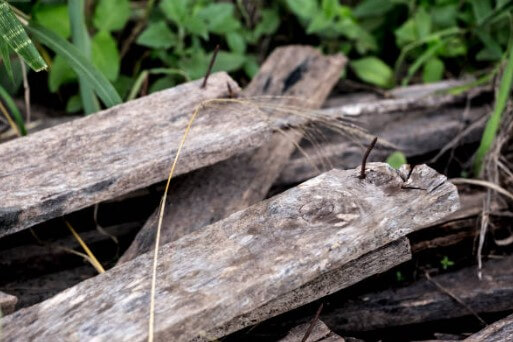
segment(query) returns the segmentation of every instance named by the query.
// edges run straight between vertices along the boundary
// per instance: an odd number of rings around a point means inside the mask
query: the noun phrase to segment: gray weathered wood
[[[485,118],[489,111],[489,106],[483,105],[471,107],[467,110],[463,107],[455,107],[449,105],[461,102],[465,95],[439,95],[436,91],[443,87],[425,89],[419,86],[411,86],[416,91],[407,91],[401,88],[394,92],[399,97],[392,99],[385,99],[354,103],[345,103],[340,106],[324,109],[319,113],[327,117],[332,115],[337,117],[350,116],[354,117],[357,123],[374,135],[393,144],[408,157],[418,156],[440,150],[465,129],[469,129],[459,143],[469,143],[479,141],[485,122]],[[277,184],[295,184],[317,175],[324,170],[334,167],[342,169],[355,167],[361,162],[362,148],[358,141],[353,141],[339,134],[323,130],[323,135],[313,130],[312,135],[317,137],[319,146],[313,146],[307,141],[302,141],[303,152],[296,151],[277,180]],[[383,161],[395,149],[385,148],[379,146],[373,150],[369,160],[374,161]],[[475,91],[485,91],[484,87]]]
[[[509,316],[490,325],[478,332],[465,339],[464,342],[505,342],[513,340],[513,315],[509,315]]]
[[[0,311],[1,315],[5,315],[9,314],[13,312],[18,299],[14,296],[0,291]]]
[[[315,323],[307,341],[314,342],[345,342],[344,338],[332,332],[321,320],[317,320]],[[306,323],[295,327],[283,338],[278,341],[281,342],[297,342],[302,341],[305,335],[311,324],[312,323]]]
[[[360,170],[333,170],[287,191],[169,244],[161,247],[156,294],[156,339],[161,340],[185,341],[198,336],[204,336],[211,330],[260,307],[343,265],[440,219],[459,208],[457,189],[441,175],[424,165],[416,167],[407,181],[408,168],[404,167],[397,171],[385,164],[372,163],[367,165],[366,179],[359,179]],[[147,323],[150,295],[149,291],[152,255],[147,253],[94,278],[85,281],[40,304],[18,311],[2,319],[4,341],[69,339],[88,340],[144,341],[147,337]]]
[[[299,132],[290,130],[284,135],[277,131],[267,143],[255,150],[234,157],[207,168],[202,169],[188,175],[172,188],[166,208],[161,239],[162,243],[170,242],[197,229],[222,219],[263,199],[285,165],[301,136]],[[316,49],[306,46],[287,46],[275,50],[261,67],[259,72],[245,90],[243,96],[249,97],[266,96],[279,96],[271,102],[275,105],[291,105],[312,108],[319,108],[338,79],[346,60],[340,55],[328,57],[323,55]],[[133,243],[120,260],[123,263],[151,249],[154,244],[155,229],[157,225],[159,208],[158,207],[135,238]]]
[[[397,289],[367,294],[341,305],[323,319],[331,328],[351,331],[373,330],[380,328],[390,327],[473,315],[466,308],[427,280],[421,280],[409,286]],[[478,313],[497,312],[513,309],[513,257],[509,256],[501,260],[491,260],[484,264],[482,281],[478,279],[476,267],[472,266],[459,271],[444,274],[431,278],[436,282],[461,300],[474,311]]]
[[[211,76],[206,89],[200,89],[201,81],[195,81],[111,108],[94,115],[50,128],[26,137],[0,144],[0,192],[2,196],[0,207],[0,237],[17,231],[37,223],[149,185],[165,179],[194,107],[204,100],[226,96],[228,82],[236,92],[238,88],[232,79],[223,72]],[[177,174],[184,173],[219,161],[241,152],[253,149],[263,143],[271,134],[268,123],[250,107],[238,105],[224,106],[219,104],[202,111],[192,129],[177,168]]]
[[[408,238],[404,237],[368,253],[356,259],[351,261],[337,269],[324,273],[310,282],[304,284],[298,288],[287,293],[246,314],[238,316],[229,322],[210,331],[205,335],[210,337],[214,336],[218,338],[229,334],[262,321],[286,312],[348,287],[370,276],[387,271],[393,267],[398,265],[411,259],[411,253]]]

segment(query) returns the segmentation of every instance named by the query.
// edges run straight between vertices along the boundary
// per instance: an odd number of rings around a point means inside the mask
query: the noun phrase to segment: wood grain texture
[[[333,170],[207,227],[160,248],[156,297],[156,338],[160,341],[185,341],[201,336],[236,317],[254,310],[351,261],[436,221],[456,210],[460,204],[456,188],[441,175],[424,165],[417,166],[407,181],[407,167],[396,171],[385,164],[372,163],[367,165],[367,177],[363,180],[358,177],[360,170]],[[147,253],[94,278],[85,281],[40,304],[18,311],[2,319],[4,341],[35,340],[95,340],[142,341],[146,339],[152,254]]]
[[[330,105],[339,105],[331,108],[325,108],[320,112],[326,117],[353,117],[356,123],[384,141],[394,144],[396,149],[377,146],[370,156],[370,161],[384,161],[391,152],[398,149],[408,157],[420,156],[441,149],[449,143],[461,132],[468,130],[459,143],[470,143],[479,141],[485,124],[485,120],[490,108],[486,105],[471,106],[467,109],[463,106],[455,106],[463,101],[467,95],[440,95],[440,91],[454,85],[453,83],[444,83],[436,87],[432,85],[401,88],[391,92],[393,99],[380,99],[368,100],[368,96],[356,100],[364,102],[350,103],[354,100],[330,100]],[[324,170],[328,170],[334,167],[342,169],[355,167],[360,163],[362,152],[366,149],[361,147],[359,141],[352,140],[331,131],[322,129],[322,134],[313,130],[311,136],[317,137],[316,145],[305,139],[301,144],[303,150],[295,152],[279,177],[276,184],[295,184],[315,176]],[[473,97],[486,92],[485,88],[475,90]]]
[[[375,293],[366,294],[342,305],[323,319],[330,327],[347,331],[362,331],[453,318],[472,315],[467,309],[448,295],[440,290],[432,283],[427,280],[421,280],[407,287]],[[476,266],[463,269],[459,271],[444,274],[431,278],[436,282],[456,296],[477,313],[498,312],[513,309],[513,257],[509,256],[501,260],[492,260],[483,264],[483,280],[478,280]],[[476,320],[478,327],[480,322]]]
[[[232,84],[232,89],[239,90],[234,81],[223,72],[211,76],[208,87],[204,89],[199,88],[201,81],[195,81],[111,108],[94,115],[50,128],[26,137],[0,144],[0,192],[2,196],[0,207],[0,237],[20,230],[45,220],[56,217],[157,182],[166,178],[180,140],[194,107],[204,100],[226,96],[227,83]],[[250,107],[237,105],[218,105],[204,109],[195,122],[177,168],[177,175],[220,161],[241,152],[253,149],[269,138],[271,133],[268,123]]]
[[[464,340],[464,342],[505,342],[513,340],[513,315],[509,315],[509,316],[490,325],[485,328],[477,333],[472,335]]]
[[[318,277],[287,293],[246,314],[241,315],[222,325],[208,332],[206,336],[219,338],[239,330],[312,302],[318,299],[350,286],[370,276],[387,271],[393,267],[398,265],[411,259],[411,253],[408,238],[404,237],[397,240],[370,252],[350,262],[335,270],[326,272]]]
[[[224,218],[263,199],[285,165],[301,136],[297,130],[289,130],[285,133],[276,132],[262,147],[234,157],[207,168],[199,170],[188,175],[172,188],[166,208],[161,239],[163,243],[171,242],[195,230]],[[269,102],[276,106],[291,105],[318,109],[330,92],[346,62],[342,55],[324,56],[314,48],[306,46],[287,46],[275,50],[261,67],[259,72],[244,91],[243,97],[277,96]],[[159,208],[154,212],[135,239],[131,246],[120,259],[120,264],[152,249],[154,244]]]
[[[14,296],[0,291],[0,310],[1,316],[7,315],[13,312],[15,308],[15,306],[17,302],[17,297]]]

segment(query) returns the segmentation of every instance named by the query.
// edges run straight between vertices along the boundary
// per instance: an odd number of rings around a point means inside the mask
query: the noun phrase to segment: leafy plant
[[[386,160],[386,164],[387,163],[391,166],[396,169],[398,169],[403,165],[407,163],[406,157],[403,153],[399,151],[396,151],[391,154],[390,154]]]
[[[454,265],[454,261],[450,260],[447,256],[444,256],[440,261],[440,263],[443,269],[446,270],[450,267]]]

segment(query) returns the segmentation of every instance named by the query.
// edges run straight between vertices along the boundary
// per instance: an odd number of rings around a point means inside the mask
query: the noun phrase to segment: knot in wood
[[[326,222],[330,220],[330,218],[334,217],[334,213],[335,205],[329,200],[325,198],[319,198],[313,197],[310,201],[302,206],[299,210],[301,217],[306,221],[312,223],[318,221]]]

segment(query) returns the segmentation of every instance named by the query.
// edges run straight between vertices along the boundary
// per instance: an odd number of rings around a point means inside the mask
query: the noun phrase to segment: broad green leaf
[[[459,37],[450,37],[445,40],[444,45],[439,51],[439,55],[445,57],[452,57],[463,56],[467,54],[467,47],[464,41]]]
[[[160,6],[162,10],[167,18],[175,23],[180,26],[183,26],[184,22],[188,19],[187,6],[188,0],[161,0]]]
[[[212,54],[196,53],[189,58],[180,60],[179,64],[180,68],[184,70],[191,79],[198,79],[204,76],[207,70],[208,65],[211,58]],[[245,56],[224,51],[220,51],[217,56],[216,60],[212,69],[212,72],[222,71],[226,71],[228,72],[240,69],[246,60]]]
[[[130,17],[130,4],[129,0],[100,0],[97,5],[94,13],[93,20],[94,25],[98,30],[115,31],[122,29],[126,24]]]
[[[122,98],[126,98],[129,93],[131,88],[134,84],[134,79],[125,75],[121,74],[122,75],[119,75],[115,82],[114,81],[113,85]]]
[[[431,18],[434,26],[436,26],[436,29],[443,29],[457,25],[458,11],[458,4],[449,4],[444,6],[435,6],[431,8]]]
[[[0,0],[0,33],[5,42],[9,45],[9,47],[22,57],[25,61],[33,70],[38,71],[45,70],[47,66],[32,42],[29,38],[20,22],[15,16],[9,6],[4,0]]]
[[[208,5],[204,8],[199,11],[197,15],[206,22],[209,31],[218,34],[223,34],[238,30],[241,26],[240,22],[235,18],[234,11],[234,5],[230,3],[213,3]]]
[[[74,0],[70,2],[68,7],[69,11],[69,16],[71,21],[72,41],[79,51],[89,60],[91,60],[91,43],[85,20],[85,0]],[[85,114],[91,114],[99,111],[101,107],[97,98],[92,89],[83,77],[79,77],[80,98],[83,104]]]
[[[444,69],[445,67],[443,62],[438,58],[434,57],[427,61],[424,66],[423,71],[422,77],[424,83],[428,83],[440,81],[443,77]]]
[[[396,151],[391,154],[390,154],[386,160],[386,164],[387,163],[392,167],[396,169],[398,169],[403,165],[407,163],[406,157],[403,153],[399,151]]]
[[[406,86],[410,80],[423,65],[432,58],[436,56],[443,46],[444,42],[440,40],[432,43],[430,47],[426,50],[418,57],[415,60],[408,69],[408,73],[404,78],[401,85]]]
[[[204,21],[203,22],[200,18],[193,16],[191,16],[185,21],[184,26],[186,30],[190,33],[201,37],[206,40],[207,38],[208,40],[208,30],[207,26]]]
[[[106,106],[110,107],[122,103],[121,99],[114,88],[104,76],[77,50],[75,46],[66,41],[56,34],[49,30],[35,23],[31,23],[27,28],[32,35],[43,44],[45,44],[55,52],[63,57],[73,70],[80,76],[89,83]]]
[[[257,41],[262,35],[270,35],[276,32],[280,24],[280,20],[278,12],[276,9],[263,9],[261,12],[261,19],[255,27],[253,31],[253,35]]]
[[[12,83],[14,84],[14,78],[11,64],[9,48],[7,44],[2,37],[1,35],[0,38],[0,55],[3,66],[6,71],[7,74]]]
[[[508,53],[508,59],[506,65],[499,87],[498,93],[496,98],[493,112],[487,123],[474,161],[473,169],[475,176],[480,176],[483,167],[483,163],[487,153],[492,145],[501,122],[501,118],[509,98],[513,83],[513,50],[510,46]]]
[[[320,33],[325,30],[333,24],[328,18],[326,18],[323,12],[318,12],[310,22],[307,28],[306,27],[306,32],[309,34],[316,33]]]
[[[337,14],[337,10],[340,5],[338,0],[322,0],[321,7],[324,14],[326,18],[331,19]]]
[[[227,34],[226,35],[226,41],[229,47],[232,52],[240,54],[244,54],[246,50],[246,43],[243,37],[237,32],[231,32]]]
[[[413,19],[409,19],[402,25],[397,29],[394,32],[396,39],[396,43],[399,47],[403,47],[408,44],[417,40],[417,36],[416,27],[415,23]]]
[[[389,66],[379,59],[375,57],[365,57],[358,60],[351,62],[350,65],[357,76],[362,80],[369,83],[382,87],[387,88],[393,86],[393,74],[392,70]]]
[[[151,85],[149,89],[149,93],[152,93],[170,88],[176,85],[176,82],[173,77],[167,76],[158,79]]]
[[[83,108],[82,104],[82,100],[80,96],[80,94],[78,94],[71,96],[68,100],[66,106],[66,112],[69,113],[75,113],[81,111]]]
[[[477,37],[478,36],[485,46],[482,50],[478,52],[476,56],[476,60],[481,61],[496,61],[502,58],[502,54],[503,54],[501,46],[495,41],[489,33],[483,30],[480,30],[476,32]]]
[[[358,18],[365,18],[378,16],[382,16],[392,9],[394,5],[392,1],[374,0],[365,0],[359,2],[353,11],[354,16]]]
[[[316,0],[286,0],[286,2],[291,11],[297,16],[302,19],[308,19],[312,17],[317,14],[318,8]]]
[[[33,15],[36,21],[42,26],[53,31],[59,35],[64,38],[69,38],[71,33],[70,26],[70,18],[68,14],[68,6],[64,4],[40,4],[36,5],[33,11]]]
[[[20,134],[24,137],[27,133],[26,129],[25,127],[23,118],[14,101],[12,98],[5,89],[1,86],[0,87],[0,98],[10,112],[18,129]]]
[[[21,64],[22,59],[18,58],[11,59],[11,66],[13,73],[14,83],[10,78],[7,72],[3,72],[3,67],[0,67],[0,84],[9,94],[13,95],[17,93],[22,85],[23,79]]]
[[[60,55],[56,55],[49,71],[48,83],[49,89],[52,93],[58,91],[59,87],[64,84],[77,81],[77,76],[73,70]]]
[[[424,8],[425,7],[420,7],[415,14],[414,19],[414,20],[416,27],[417,36],[419,39],[423,39],[427,37],[431,32],[431,18]]]
[[[176,35],[172,32],[164,21],[157,21],[159,22],[150,23],[147,27],[139,36],[136,41],[140,45],[146,46],[152,48],[158,49],[162,48],[166,49],[176,44]]]
[[[115,81],[119,75],[120,65],[120,57],[116,42],[109,32],[105,31],[100,31],[92,38],[92,62],[106,77],[109,81]]]
[[[248,77],[252,78],[258,73],[259,69],[259,65],[257,60],[255,56],[249,55],[248,55],[245,62],[243,66],[244,71]]]
[[[492,8],[491,1],[489,0],[470,0],[472,7],[474,15],[477,21],[477,24],[480,25],[483,21],[492,12]]]

